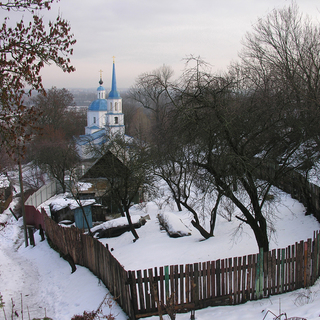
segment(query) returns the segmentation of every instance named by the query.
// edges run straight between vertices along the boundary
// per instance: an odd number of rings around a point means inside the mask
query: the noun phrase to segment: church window
[[[95,125],[96,121],[96,117],[93,117],[93,122]]]
[[[118,117],[115,117],[114,120],[114,124],[118,124]]]
[[[118,111],[118,104],[119,103],[115,102],[115,111]]]
[[[112,102],[110,102],[110,111],[112,111]]]

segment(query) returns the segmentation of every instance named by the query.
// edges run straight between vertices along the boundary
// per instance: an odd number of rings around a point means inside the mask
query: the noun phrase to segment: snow
[[[217,219],[214,237],[204,241],[202,235],[191,225],[191,215],[187,211],[175,212],[174,216],[180,219],[187,227],[191,232],[191,236],[179,238],[170,238],[165,230],[161,230],[157,217],[159,210],[155,203],[150,202],[144,207],[142,212],[139,205],[134,206],[130,211],[133,218],[148,213],[151,219],[144,226],[136,230],[140,238],[136,243],[132,242],[133,237],[131,233],[127,232],[119,237],[115,238],[103,238],[99,240],[104,244],[108,244],[109,248],[113,248],[112,254],[116,257],[127,270],[135,270],[151,268],[158,266],[181,264],[210,261],[225,258],[243,256],[249,254],[254,254],[258,252],[256,242],[252,231],[248,226],[243,224],[238,231],[239,221],[235,218],[230,222],[220,216]],[[271,235],[270,245],[270,249],[279,248],[284,248],[299,241],[311,238],[313,234],[313,230],[320,230],[320,225],[314,217],[304,215],[304,206],[291,198],[291,196],[281,192],[279,196],[281,200],[275,200],[277,207],[271,209],[275,216],[276,214],[276,219],[273,223],[277,232]],[[162,208],[163,212],[167,212],[167,208]],[[174,219],[170,219],[174,224]]]
[[[69,193],[66,193],[62,194],[56,195],[41,204],[37,209],[41,212],[41,207],[45,210],[48,216],[51,216],[51,212],[49,206],[50,204],[54,211],[58,211],[64,208],[68,207],[72,210],[79,207],[79,203],[74,199],[73,199]],[[82,206],[86,206],[88,205],[95,204],[95,200],[93,199],[87,199],[85,200],[81,200],[81,202]]]
[[[77,208],[80,206],[79,202],[74,199],[69,197],[68,194],[66,194],[62,197],[55,197],[55,199],[51,200],[49,198],[49,202],[51,203],[52,210],[57,211],[58,211],[66,207],[68,207],[72,210]],[[86,200],[81,200],[80,202],[82,206],[87,206],[92,204],[96,202],[95,201],[94,199],[88,199]]]
[[[89,311],[96,310],[109,290],[86,268],[78,266],[76,271],[72,275],[70,265],[48,246],[47,240],[41,243],[39,233],[35,234],[36,246],[24,248],[21,218],[18,222],[11,215],[8,209],[0,217],[2,223],[7,222],[4,227],[0,226],[0,291],[4,301],[7,318],[11,313],[11,298],[16,303],[15,309],[20,313],[21,294],[23,299],[25,319],[27,312],[27,305],[32,318],[48,316],[55,320],[70,320],[74,314],[82,314],[84,310]],[[131,233],[127,232],[116,238],[100,239],[100,241],[112,248],[112,253],[127,270],[145,269],[160,266],[191,263],[245,255],[257,252],[257,245],[251,230],[245,225],[240,225],[237,219],[227,220],[218,215],[214,237],[204,241],[198,231],[191,225],[191,215],[187,211],[177,212],[169,206],[159,208],[155,202],[148,202],[145,206],[137,205],[131,209],[132,221],[149,214],[150,218],[146,224],[137,230],[139,238],[135,243]],[[263,319],[268,310],[278,315],[282,312],[286,312],[288,317],[303,317],[309,320],[320,319],[320,280],[313,287],[236,306],[214,307],[196,311],[196,320],[223,319],[234,320],[241,319],[252,320]],[[314,230],[320,230],[320,225],[313,216],[304,216],[305,207],[286,194],[281,192],[270,209],[276,218],[273,222],[273,228],[277,233],[271,233],[270,248],[283,248],[298,241],[305,240],[312,237]],[[190,232],[190,236],[178,238],[170,238],[165,230],[161,230],[157,217],[158,213],[166,215],[173,229],[180,229],[180,219]],[[123,320],[128,318],[117,305],[113,305],[112,312],[117,315],[116,320]],[[176,315],[177,320],[190,320],[190,313]],[[275,318],[269,313],[265,320]],[[53,199],[58,203],[62,198],[57,197]],[[151,317],[147,320],[155,320],[159,317]],[[1,308],[0,319],[4,319]],[[106,306],[105,313],[111,312]]]
[[[175,213],[169,212],[162,212],[164,213],[159,213],[157,217],[158,217],[160,224],[162,224],[170,236],[174,235],[179,236],[186,236],[191,235],[191,231]]]
[[[78,187],[79,191],[85,191],[91,188],[92,187],[92,183],[84,182],[78,182],[77,185],[77,189]]]
[[[128,222],[126,217],[121,217],[103,223],[97,226],[90,229],[93,233],[98,230],[100,229],[105,230],[111,228],[128,225]],[[141,216],[136,215],[132,217],[132,223],[135,224],[139,222],[141,218]]]
[[[46,241],[42,242],[38,232],[35,235],[35,247],[29,246],[25,249],[22,231],[22,222],[20,218],[18,222],[5,213],[3,216],[7,215],[7,226],[0,231],[0,292],[3,297],[7,319],[11,319],[11,314],[12,298],[16,306],[13,308],[20,314],[22,300],[25,318],[29,310],[31,318],[48,316],[55,320],[69,320],[76,314],[83,314],[83,310],[90,311],[96,310],[108,292],[107,288],[102,283],[102,282],[87,269],[77,265],[77,270],[72,275],[70,266],[57,252],[51,249]],[[113,301],[112,313],[118,315],[117,319],[122,320],[126,319],[126,316],[118,305]],[[0,320],[4,319],[3,310],[0,309]],[[109,308],[105,306],[104,311],[106,315],[110,312]]]
[[[2,174],[0,174],[0,188],[8,188],[10,185],[9,179],[4,175]]]

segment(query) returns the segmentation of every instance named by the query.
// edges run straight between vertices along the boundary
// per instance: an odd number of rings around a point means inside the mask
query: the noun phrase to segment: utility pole
[[[26,222],[26,217],[24,199],[23,181],[22,178],[22,170],[21,163],[20,148],[18,151],[18,158],[19,174],[20,192],[21,193],[22,209],[23,221],[24,231],[25,247],[29,246],[28,245],[27,229]]]

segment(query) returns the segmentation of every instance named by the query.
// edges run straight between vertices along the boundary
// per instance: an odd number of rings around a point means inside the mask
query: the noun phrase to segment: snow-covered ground
[[[24,247],[21,221],[15,221],[7,211],[0,216],[0,222],[8,221],[5,227],[0,227],[0,291],[4,300],[6,313],[11,315],[11,298],[16,303],[15,309],[20,313],[21,295],[23,302],[25,319],[27,319],[27,306],[32,317],[44,317],[45,314],[55,320],[70,320],[73,315],[97,309],[99,305],[108,291],[102,283],[90,272],[85,268],[78,266],[76,272],[72,274],[69,264],[47,245],[46,241],[40,243],[40,237],[36,233],[36,247]],[[244,255],[257,252],[256,242],[250,229],[244,225],[236,232],[239,222],[235,218],[230,222],[218,216],[214,238],[204,241],[198,231],[193,228],[190,222],[190,215],[186,212],[174,212],[176,218],[180,218],[191,233],[190,237],[170,238],[165,231],[161,230],[156,217],[160,208],[152,201],[144,207],[136,205],[131,211],[133,215],[150,217],[146,224],[138,229],[139,241],[133,242],[133,235],[129,231],[117,238],[101,239],[102,243],[107,243],[113,254],[127,270],[136,270],[165,265],[190,263]],[[320,280],[313,287],[273,297],[236,306],[208,308],[196,311],[196,320],[223,319],[234,320],[239,319],[254,320],[262,320],[269,309],[276,315],[285,311],[289,317],[303,317],[309,320],[320,319]],[[295,242],[312,237],[314,230],[320,230],[320,225],[313,216],[304,216],[304,207],[285,193],[280,193],[281,201],[277,201],[273,211],[276,216],[273,227],[278,231],[272,234],[270,245],[271,249],[284,247]],[[126,314],[116,305],[111,308],[117,320],[126,319]],[[190,320],[190,313],[177,315],[178,320]],[[171,206],[163,207],[162,212],[174,211]],[[0,320],[5,318],[0,308]],[[269,313],[265,319],[275,318]],[[107,306],[104,313],[109,313]],[[157,316],[148,319],[157,319]]]

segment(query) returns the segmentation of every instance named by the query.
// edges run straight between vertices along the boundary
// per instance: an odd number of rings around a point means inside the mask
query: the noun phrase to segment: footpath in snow
[[[29,246],[25,248],[21,219],[17,223],[10,215],[0,214],[1,222],[7,222],[5,227],[0,227],[0,292],[3,297],[7,319],[11,319],[12,300],[15,305],[14,309],[20,316],[13,319],[22,319],[21,310],[21,299],[23,304],[23,312],[24,319],[29,319],[29,313],[31,318],[42,318],[46,315],[54,320],[69,320],[76,314],[83,314],[83,311],[92,311],[97,309],[104,298],[109,293],[104,284],[87,269],[77,265],[77,270],[72,275],[69,263],[60,257],[58,253],[51,249],[46,241],[41,242],[39,234],[35,232],[35,239],[36,243],[35,247]],[[103,311],[107,314],[111,312],[116,315],[118,320],[125,320],[126,316],[118,305],[114,303],[111,311],[106,305]],[[3,311],[0,308],[0,320],[5,319]]]

